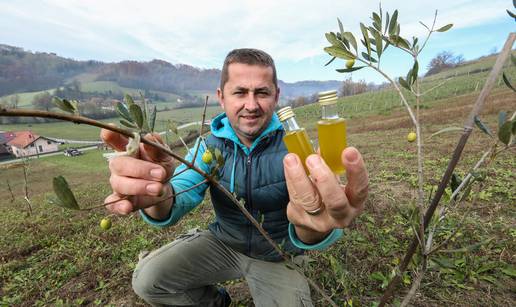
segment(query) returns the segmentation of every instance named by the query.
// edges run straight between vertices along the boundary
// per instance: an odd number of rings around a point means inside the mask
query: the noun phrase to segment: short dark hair
[[[261,50],[249,48],[243,48],[239,49],[235,49],[229,52],[225,59],[221,73],[220,86],[222,92],[225,84],[229,78],[228,69],[229,65],[233,63],[238,63],[252,65],[258,65],[266,67],[271,67],[273,71],[273,82],[277,90],[278,87],[277,76],[275,65],[273,60],[271,56],[265,52]]]

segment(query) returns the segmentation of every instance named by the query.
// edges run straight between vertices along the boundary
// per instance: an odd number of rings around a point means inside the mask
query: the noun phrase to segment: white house
[[[35,134],[30,131],[20,131],[15,133],[14,131],[15,137],[7,142],[7,146],[9,147],[9,151],[17,157],[29,156],[58,151],[58,147],[59,143],[41,136]]]

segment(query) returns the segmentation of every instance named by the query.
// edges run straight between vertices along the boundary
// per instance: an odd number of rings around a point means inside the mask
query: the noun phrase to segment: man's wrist
[[[173,190],[171,184],[165,184],[162,194],[158,197],[154,199],[155,204],[143,209],[143,211],[146,215],[154,220],[159,221],[168,219],[170,216],[174,201],[174,195]]]
[[[308,244],[304,242],[299,239],[295,229],[294,225],[290,223],[288,229],[290,239],[294,246],[301,249],[308,250],[324,250],[334,243],[340,239],[343,233],[343,229],[335,229],[331,230],[329,234],[320,241],[313,244]]]
[[[301,242],[305,244],[310,245],[316,244],[324,240],[332,231],[333,230],[329,230],[326,232],[322,232],[324,233],[319,232],[295,225],[294,224],[294,229],[297,237]]]

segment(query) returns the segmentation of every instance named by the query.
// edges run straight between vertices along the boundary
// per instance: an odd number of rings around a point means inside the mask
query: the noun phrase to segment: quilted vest
[[[276,130],[263,137],[248,155],[231,140],[210,135],[206,141],[208,147],[218,148],[221,152],[225,162],[219,171],[219,181],[227,189],[234,192],[238,198],[245,200],[245,207],[269,234],[274,241],[286,252],[296,255],[304,252],[292,244],[289,238],[288,229],[289,222],[286,215],[286,209],[289,199],[284,175],[283,158],[287,154],[287,150],[282,140],[284,130]],[[250,257],[270,261],[280,261],[281,257],[228,197],[215,187],[210,185],[211,200],[216,214],[216,221],[209,226],[210,231],[219,239],[234,249]]]

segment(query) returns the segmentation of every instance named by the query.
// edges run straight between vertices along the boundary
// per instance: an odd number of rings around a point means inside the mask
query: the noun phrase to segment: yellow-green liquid
[[[308,156],[315,153],[312,145],[305,130],[303,129],[287,132],[283,139],[283,140],[289,152],[297,154],[301,160],[306,172],[309,173],[309,172],[305,164],[305,161]]]
[[[345,168],[342,162],[341,156],[342,152],[347,146],[346,131],[346,121],[340,117],[336,119],[325,119],[318,121],[318,138],[321,155],[326,163],[335,174],[342,174],[345,172]]]

